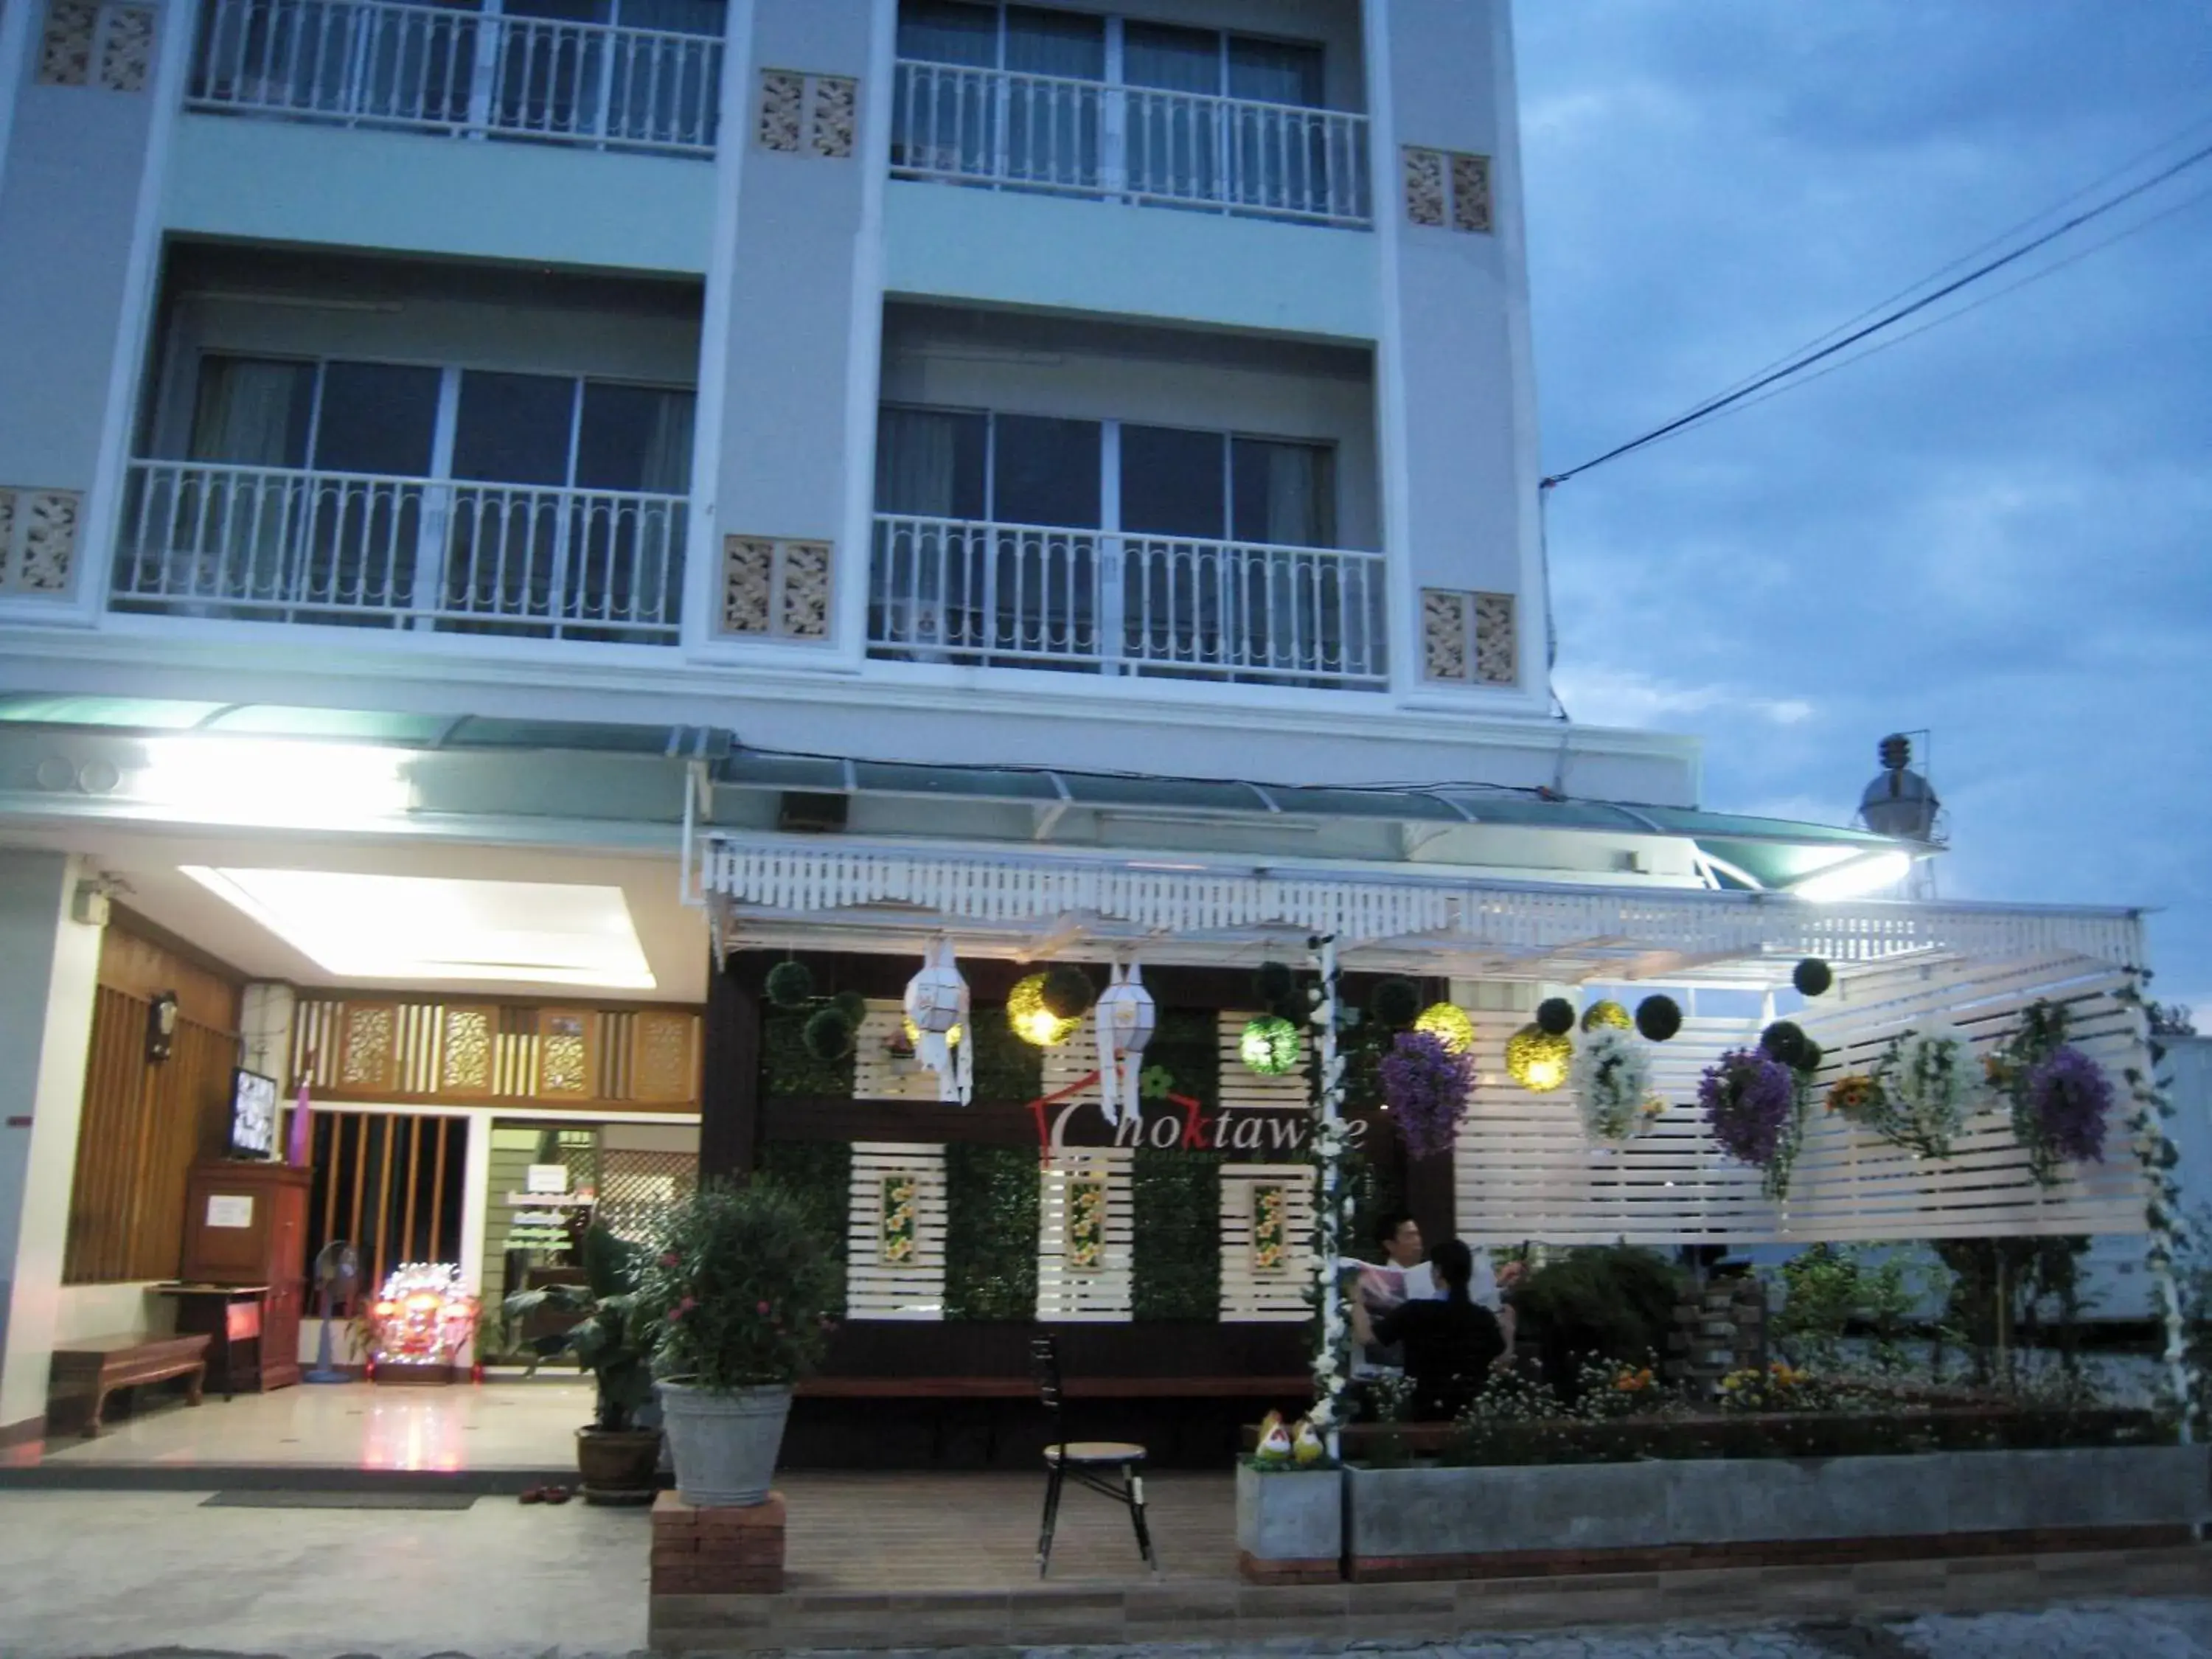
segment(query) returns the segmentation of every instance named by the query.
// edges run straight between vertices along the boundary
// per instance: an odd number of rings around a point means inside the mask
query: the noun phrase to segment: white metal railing
[[[479,137],[556,140],[606,147],[711,155],[715,146],[723,52],[721,38],[374,0],[204,0],[187,95],[190,108]]]
[[[131,462],[111,588],[111,609],[202,617],[441,630],[641,643],[674,643],[678,634],[688,504],[684,496],[155,460]]]
[[[1051,668],[1333,688],[1379,689],[1388,681],[1384,556],[1378,554],[902,515],[878,515],[872,561],[869,635],[872,654],[913,661]]]
[[[895,175],[1110,197],[1143,202],[1361,227],[1371,225],[1368,118],[1358,113],[919,61],[897,64],[890,167]]]

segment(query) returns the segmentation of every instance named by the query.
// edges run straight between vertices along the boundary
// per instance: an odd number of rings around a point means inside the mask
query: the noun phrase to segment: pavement
[[[95,1656],[246,1656],[303,1659],[587,1659],[641,1652],[646,1644],[646,1547],[638,1513],[481,1498],[467,1510],[206,1508],[203,1493],[13,1491],[0,1492],[0,1656],[7,1659],[92,1659]],[[1390,1642],[1358,1644],[1366,1659],[2212,1659],[2212,1599],[2148,1600],[2061,1605],[2034,1613],[1929,1617],[1895,1623],[1773,1625],[1722,1630],[1627,1628],[1485,1638],[1406,1649]],[[1187,1645],[1030,1650],[1063,1659],[1091,1654],[1158,1659],[1335,1652],[1342,1646],[1288,1641],[1242,1649]]]

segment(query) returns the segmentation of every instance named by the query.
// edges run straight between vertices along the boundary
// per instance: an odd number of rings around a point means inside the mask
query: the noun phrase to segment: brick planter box
[[[703,1507],[692,1504],[671,1490],[658,1494],[651,1515],[650,1594],[653,1597],[779,1594],[784,1588],[786,1510],[782,1496],[772,1492],[763,1504],[744,1507]]]
[[[2212,1466],[2205,1446],[1966,1452],[1816,1459],[1729,1459],[1595,1464],[1346,1470],[1346,1553],[1354,1580],[1475,1577],[1564,1571],[1627,1571],[2146,1546],[2188,1541],[2212,1513]]]
[[[1248,1581],[1260,1583],[1334,1583],[1342,1577],[1344,1489],[1341,1470],[1261,1472],[1240,1462],[1237,1473],[1237,1510],[1240,1574]]]

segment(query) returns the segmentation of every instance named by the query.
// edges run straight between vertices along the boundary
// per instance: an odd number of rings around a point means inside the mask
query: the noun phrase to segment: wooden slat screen
[[[367,1289],[374,1290],[393,1267],[409,1261],[458,1261],[461,1251],[469,1120],[456,1117],[318,1109],[312,1122],[313,1185],[309,1203],[308,1261],[333,1239],[353,1243],[360,1251]]]
[[[295,1075],[307,1075],[317,1102],[447,1104],[521,1103],[602,1110],[697,1110],[701,1019],[695,1011],[428,1001],[362,997],[301,1000],[295,1017],[292,1062]],[[489,1045],[488,1054],[475,1047],[479,1032]]]
[[[146,1059],[146,1035],[151,1000],[110,981],[111,954],[103,949],[102,981],[96,991],[64,1266],[64,1283],[80,1285],[167,1279],[179,1270],[186,1176],[193,1162],[222,1154],[228,1133],[232,1072],[237,1057],[234,991],[226,1016],[222,987],[204,982],[185,1000],[168,1059],[157,1064]],[[135,969],[150,950],[143,940],[127,940],[125,968]],[[193,1011],[230,1020],[228,1027],[191,1018]]]

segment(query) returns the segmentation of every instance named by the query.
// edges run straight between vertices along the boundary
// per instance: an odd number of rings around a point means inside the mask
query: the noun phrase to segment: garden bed
[[[1408,1468],[1348,1467],[1345,1472],[1346,1562],[1353,1580],[1477,1577],[1567,1571],[1632,1571],[2161,1545],[2189,1541],[2212,1513],[2212,1466],[2203,1446],[2106,1445],[2052,1449],[1936,1451],[1900,1455],[1648,1457],[1632,1462]]]

